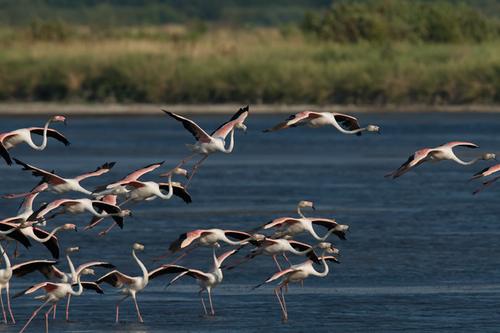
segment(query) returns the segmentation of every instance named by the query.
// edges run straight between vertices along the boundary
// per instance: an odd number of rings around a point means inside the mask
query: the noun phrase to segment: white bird
[[[144,250],[144,246],[138,243],[134,243],[132,252],[132,256],[142,271],[142,276],[132,277],[127,275],[117,270],[111,271],[100,278],[95,282],[98,284],[105,282],[116,288],[121,289],[121,293],[126,295],[116,303],[116,313],[115,322],[118,323],[119,319],[119,308],[121,303],[129,297],[131,296],[135,305],[139,322],[144,323],[137,301],[137,293],[143,290],[148,284],[150,280],[162,275],[166,273],[166,269],[160,267],[150,272],[149,272],[141,260],[137,257],[136,252]]]
[[[91,172],[86,173],[73,178],[64,178],[57,175],[53,172],[49,172],[31,165],[25,163],[19,160],[14,158],[14,161],[19,165],[23,166],[23,170],[32,171],[33,176],[43,177],[42,183],[40,183],[35,190],[39,192],[47,190],[58,194],[62,194],[71,191],[83,193],[87,195],[92,195],[92,192],[84,188],[80,184],[80,182],[88,178],[100,176],[109,172],[115,164],[116,162],[106,163]],[[22,197],[32,193],[33,192],[18,194],[9,194],[3,197],[12,198]]]
[[[270,132],[288,128],[307,125],[309,127],[316,128],[326,126],[333,126],[339,131],[344,134],[353,134],[360,135],[364,132],[375,132],[380,134],[380,128],[376,125],[369,125],[363,128],[360,127],[358,120],[354,117],[344,114],[332,112],[303,111],[290,116],[287,120],[269,129],[264,130],[264,132]]]
[[[409,157],[407,161],[401,165],[398,169],[384,176],[387,177],[392,177],[393,179],[399,177],[419,165],[427,161],[432,161],[434,162],[446,160],[450,160],[462,165],[470,165],[482,160],[487,160],[496,159],[496,155],[493,153],[486,153],[469,161],[464,161],[457,157],[453,150],[456,147],[479,148],[479,146],[473,143],[467,142],[450,142],[434,148],[424,148],[417,151]]]
[[[8,322],[6,312],[4,306],[2,295],[2,290],[5,289],[6,293],[7,306],[12,323],[14,324],[16,323],[14,317],[11,307],[10,302],[10,281],[12,277],[13,273],[11,263],[7,254],[3,247],[0,244],[0,250],[2,254],[5,264],[5,268],[0,270],[0,301],[2,309],[4,323],[7,324]]]
[[[170,285],[182,277],[186,275],[190,276],[196,279],[200,288],[199,294],[205,315],[208,315],[204,300],[202,295],[203,291],[207,291],[210,305],[210,314],[215,317],[215,313],[211,295],[213,289],[223,281],[223,275],[221,267],[222,263],[230,256],[236,252],[236,250],[231,250],[224,253],[221,256],[217,257],[215,253],[215,247],[213,250],[213,266],[209,272],[204,272],[196,269],[192,269],[176,265],[165,265],[161,267],[164,268],[163,274],[170,273],[180,273],[168,284]]]
[[[182,160],[179,166],[181,166],[195,156],[199,154],[204,155],[199,161],[195,163],[188,179],[187,187],[190,181],[196,172],[196,171],[210,154],[217,152],[222,152],[228,154],[232,152],[234,147],[234,129],[241,129],[246,131],[246,127],[244,123],[248,115],[249,107],[247,106],[238,110],[229,121],[223,124],[213,132],[210,135],[194,122],[191,120],[166,110],[163,110],[165,113],[183,124],[184,128],[188,130],[195,138],[197,142],[193,145],[187,145],[193,152],[193,154]],[[230,132],[231,134],[229,148],[225,148],[225,139]]]
[[[24,128],[4,133],[0,133],[0,157],[1,155],[9,166],[13,163],[8,150],[22,143],[26,143],[32,148],[40,151],[45,149],[47,145],[47,137],[53,138],[61,142],[67,146],[69,142],[61,133],[53,129],[48,128],[51,122],[62,122],[66,123],[66,117],[59,115],[60,116],[55,116],[49,119],[43,128],[37,127]],[[43,137],[42,145],[38,146],[32,141],[32,134],[44,136]]]
[[[325,277],[329,274],[329,267],[326,261],[339,262],[334,256],[325,256],[325,253],[332,253],[334,252],[330,243],[324,242],[319,244],[319,248],[323,248],[323,254],[318,258],[322,264],[324,269],[321,273],[314,268],[313,261],[309,260],[280,271],[276,273],[264,282],[254,287],[254,289],[259,287],[262,285],[281,279],[281,281],[275,289],[275,294],[279,302],[281,308],[283,321],[287,321],[288,317],[287,309],[283,291],[283,288],[288,289],[288,284],[302,282],[310,276]]]

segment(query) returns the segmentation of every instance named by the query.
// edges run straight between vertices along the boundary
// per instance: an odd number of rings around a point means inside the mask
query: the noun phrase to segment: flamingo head
[[[256,233],[257,234],[253,234],[251,238],[254,240],[259,242],[260,241],[264,241],[266,238],[266,236],[262,234]]]
[[[67,118],[65,116],[59,115],[57,115],[53,117],[52,116],[51,121],[56,122],[63,122],[66,126],[67,122]]]
[[[138,251],[143,251],[144,249],[144,245],[143,245],[139,243],[134,243],[133,246],[133,250]]]
[[[129,216],[133,216],[132,211],[128,209],[122,209],[120,213],[120,216],[124,217]]]
[[[483,154],[481,158],[484,160],[489,160],[494,159],[492,160],[497,160],[496,158],[496,154],[494,153],[486,153],[484,154]]]
[[[247,126],[243,123],[238,123],[233,127],[240,130],[242,130],[245,134],[247,131]]]
[[[62,226],[62,230],[72,230],[77,231],[77,226],[75,224],[71,224],[67,223],[69,224],[65,224]]]
[[[66,252],[67,254],[77,252],[80,250],[80,247],[76,246],[78,247],[68,247],[66,250]]]
[[[332,245],[331,243],[327,242],[320,242],[317,246],[317,247],[322,249],[326,251],[327,253],[334,254],[339,254],[339,250]]]
[[[313,209],[314,211],[315,209],[314,202],[310,201],[303,200],[299,202],[298,205],[299,208],[304,208],[308,207]]]
[[[85,268],[87,269],[82,270],[81,275],[95,275],[95,271],[94,270],[90,268]]]
[[[366,129],[369,132],[374,132],[380,134],[381,134],[380,131],[380,127],[376,125],[371,124],[367,126]]]

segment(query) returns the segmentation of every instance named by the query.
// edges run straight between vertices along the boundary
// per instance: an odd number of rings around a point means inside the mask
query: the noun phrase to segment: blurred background
[[[376,105],[395,104],[492,104],[500,102],[500,3],[496,0],[429,1],[383,0],[279,0],[273,1],[217,0],[0,0],[0,101],[9,102],[49,101],[54,102],[158,103],[181,104],[219,103],[354,104]]]

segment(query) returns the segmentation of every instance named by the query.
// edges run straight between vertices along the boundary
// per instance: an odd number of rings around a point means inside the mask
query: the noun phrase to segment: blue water
[[[382,175],[400,166],[414,150],[454,140],[472,141],[480,145],[482,151],[498,152],[500,145],[500,118],[494,114],[361,114],[361,122],[381,125],[382,135],[345,136],[330,128],[316,129],[303,128],[264,134],[260,130],[282,120],[283,116],[250,116],[248,120],[249,134],[237,133],[235,151],[230,155],[211,156],[193,180],[190,191],[194,202],[187,206],[179,200],[147,202],[134,207],[135,217],[128,219],[123,230],[115,230],[104,238],[96,236],[99,230],[60,234],[61,247],[80,245],[81,252],[72,256],[76,263],[97,259],[109,260],[125,273],[138,276],[140,272],[130,255],[131,244],[136,241],[145,244],[145,251],[139,255],[150,269],[157,266],[149,259],[163,252],[180,233],[194,229],[215,227],[247,230],[279,216],[294,214],[296,203],[304,198],[315,201],[318,210],[313,215],[332,217],[351,227],[347,242],[332,239],[342,252],[340,265],[331,265],[332,273],[324,279],[309,278],[304,286],[292,285],[287,296],[289,320],[285,325],[280,321],[280,310],[271,285],[250,292],[251,287],[264,280],[276,270],[270,257],[260,257],[225,274],[225,281],[214,292],[215,318],[204,317],[194,281],[187,278],[164,291],[165,278],[153,281],[138,297],[145,324],[137,324],[132,301],[122,304],[120,324],[114,324],[114,304],[119,297],[114,289],[106,287],[104,296],[88,292],[73,300],[70,324],[63,320],[63,303],[59,307],[57,320],[49,322],[51,332],[219,332],[268,330],[279,331],[393,332],[496,332],[500,326],[500,241],[498,194],[500,183],[477,196],[470,195],[476,184],[465,181],[475,172],[493,163],[485,162],[465,167],[448,162],[424,165],[396,180],[385,179]],[[119,178],[129,171],[150,163],[165,160],[165,171],[188,154],[184,144],[193,142],[191,136],[176,121],[160,115],[156,117],[131,118],[127,117],[71,118],[63,131],[73,144],[69,148],[52,141],[46,151],[39,153],[20,146],[11,153],[24,161],[70,176],[90,170],[107,161],[116,161],[117,165],[108,175],[82,183],[89,188]],[[37,180],[16,166],[9,167],[1,165],[0,192],[14,192],[30,189]],[[18,325],[0,326],[0,332],[16,332],[39,303],[28,296],[12,300]],[[211,264],[211,250],[199,248],[181,263],[187,266],[206,270]],[[45,118],[1,118],[0,131],[44,123]],[[28,253],[24,248],[15,263],[32,258],[50,258],[46,249],[36,244]],[[12,279],[13,294],[42,279],[41,275]],[[214,128],[228,117],[196,116],[196,120],[207,129]],[[65,217],[50,222],[49,228],[69,221],[84,227],[90,218],[86,216]],[[2,200],[0,208],[1,217],[14,216],[19,202]],[[29,332],[42,332],[43,315],[32,323]],[[473,158],[478,151],[463,149],[458,153],[465,158]],[[39,202],[53,200],[53,194],[42,194]],[[303,257],[291,257],[294,263],[303,262]],[[66,262],[61,258],[61,268],[67,270]],[[306,236],[299,239],[308,242],[314,241]],[[155,180],[157,172],[145,178]]]

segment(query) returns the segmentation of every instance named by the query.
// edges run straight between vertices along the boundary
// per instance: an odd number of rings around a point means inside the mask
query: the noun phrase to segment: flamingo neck
[[[9,270],[11,269],[11,264],[8,256],[4,248],[0,245],[0,250],[2,253],[3,259],[5,260],[6,268],[4,269]]]
[[[52,121],[52,119],[49,119],[46,123],[44,127],[43,136],[43,140],[41,145],[39,146],[38,146],[32,142],[31,137],[28,143],[33,149],[38,150],[43,150],[46,148],[47,144],[47,136],[48,128],[50,124]]]
[[[329,267],[324,258],[326,251],[323,251],[322,255],[321,256],[321,261],[324,268],[323,272],[319,272],[314,269],[314,266],[313,268],[313,272],[312,274],[319,277],[324,277],[328,275],[329,271]]]
[[[318,235],[314,229],[314,228],[311,223],[307,223],[306,226],[306,228],[309,232],[316,240],[323,241],[327,239],[333,230],[334,229],[332,229],[325,234],[326,235],[322,237]]]
[[[57,232],[63,228],[63,226],[61,226],[54,228],[46,237],[42,238],[40,238],[35,235],[34,239],[39,242],[43,243],[46,242],[52,238]],[[69,257],[68,258],[69,260]]]
[[[83,287],[80,280],[81,278],[81,276],[79,274],[76,279],[76,283],[78,284],[78,289],[79,290],[75,291],[71,288],[70,294],[76,296],[80,296],[83,292]]]
[[[468,161],[464,161],[459,158],[455,155],[453,155],[453,160],[457,163],[463,165],[471,165],[482,159],[481,157],[474,158],[473,160]]]
[[[306,218],[304,214],[302,213],[300,205],[297,206],[297,211],[298,215],[302,218]]]
[[[66,254],[66,258],[68,263],[68,265],[70,269],[71,274],[73,278],[73,281],[76,277],[76,272],[73,264],[71,258],[70,260],[69,254]]]
[[[172,177],[172,175],[171,173],[168,177],[168,181],[169,189],[168,193],[166,195],[161,192],[161,190],[159,190],[160,195],[158,196],[161,198],[166,200],[170,199],[173,195]]]
[[[231,132],[230,138],[230,142],[229,147],[225,150],[223,151],[226,153],[231,153],[233,151],[234,145],[234,129],[232,129]]]
[[[132,255],[135,260],[139,266],[143,274],[143,280],[145,285],[148,283],[149,279],[149,273],[147,269],[140,259],[137,256],[135,252],[135,250],[133,250],[132,253]]]

